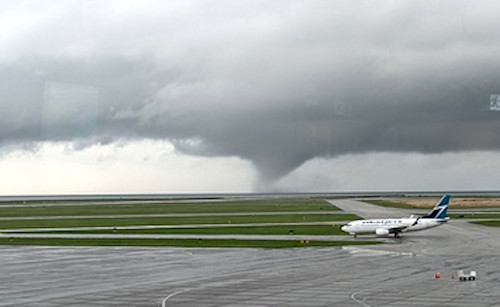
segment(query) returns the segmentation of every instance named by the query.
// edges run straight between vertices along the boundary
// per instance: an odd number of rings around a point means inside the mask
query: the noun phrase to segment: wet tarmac
[[[405,234],[399,239],[390,238],[384,239],[388,244],[370,247],[281,249],[212,249],[156,248],[80,247],[70,248],[32,247],[0,247],[1,267],[0,306],[241,306],[500,306],[500,230],[453,220],[446,225],[427,231]],[[338,206],[365,217],[378,217],[405,216],[408,211],[378,207],[353,201],[332,201]],[[461,282],[450,277],[457,270],[476,270],[479,276],[476,281]],[[434,279],[435,272],[440,272],[442,278]]]

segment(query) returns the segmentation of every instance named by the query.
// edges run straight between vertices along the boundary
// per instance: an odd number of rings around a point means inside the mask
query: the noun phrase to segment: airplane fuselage
[[[379,234],[385,234],[385,231],[380,231],[381,230],[386,230],[390,233],[393,233],[393,229],[398,229],[397,232],[405,232],[418,231],[436,227],[445,223],[449,219],[418,218],[394,218],[392,219],[380,219],[360,220],[352,221],[342,227],[342,230],[351,234],[362,234],[375,233],[379,230]]]
[[[414,231],[418,231],[436,227],[448,221],[447,212],[450,195],[444,195],[432,210],[427,215],[420,217],[416,217],[413,215],[408,218],[398,218],[378,219],[360,220],[352,221],[340,228],[342,231],[347,232],[353,235],[369,233],[374,233],[378,236],[386,236],[393,233],[396,237],[400,233]]]

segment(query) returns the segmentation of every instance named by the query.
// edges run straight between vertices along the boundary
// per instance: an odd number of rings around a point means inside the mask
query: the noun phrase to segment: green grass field
[[[494,213],[490,214],[486,213],[471,213],[459,214],[451,213],[453,214],[448,214],[449,217],[453,219],[458,219],[462,218],[467,219],[500,219],[500,214],[496,214]]]
[[[149,203],[125,204],[115,203],[95,205],[81,205],[17,207],[7,207],[8,203],[0,205],[0,217],[45,216],[62,216],[85,215],[114,215],[137,214],[163,214],[186,213],[218,213],[271,212],[289,212],[312,211],[339,211],[339,209],[323,200],[311,199],[272,199],[268,200],[221,201],[207,202],[181,202]]]
[[[500,227],[500,220],[494,220],[492,221],[483,221],[471,222],[471,223],[480,225],[484,226],[495,227]]]
[[[287,235],[291,234],[296,235],[346,235],[348,234],[340,230],[341,225],[291,225],[289,226],[257,226],[247,227],[243,226],[239,227],[234,227],[230,226],[226,227],[209,227],[205,228],[201,227],[197,228],[163,228],[141,229],[122,229],[118,228],[115,230],[111,229],[101,230],[86,230],[84,231],[76,229],[71,231],[56,231],[44,232],[47,233],[65,233],[84,234],[88,233],[117,234],[202,234],[217,235],[224,234],[271,235]],[[23,231],[23,233],[31,233],[28,231]]]
[[[215,216],[193,217],[143,217],[107,219],[91,218],[36,220],[16,220],[0,221],[0,229],[23,228],[52,228],[75,227],[98,227],[107,226],[111,227],[126,226],[153,225],[166,225],[221,224],[236,224],[259,223],[286,223],[309,222],[339,221],[356,219],[357,215],[347,214],[326,214],[322,215],[316,214],[295,214],[293,215],[255,215],[233,216]]]
[[[195,247],[261,247],[270,248],[349,245],[356,244],[374,244],[360,240],[335,242],[314,240],[315,235],[346,235],[340,229],[340,225],[292,225],[296,223],[317,223],[347,221],[360,218],[356,215],[339,213],[337,208],[324,200],[316,199],[270,199],[262,200],[150,203],[127,203],[113,202],[97,204],[93,201],[89,205],[82,203],[75,204],[59,203],[21,207],[10,207],[6,204],[0,205],[0,229],[12,233],[12,237],[0,238],[0,245],[52,245],[91,246],[95,245],[110,246],[172,246]],[[252,235],[285,235],[283,240],[241,240],[205,239],[201,240],[185,239],[143,239],[110,237],[105,239],[87,238],[82,239],[70,238],[15,238],[15,229],[34,229],[26,232],[40,234],[47,233],[62,233],[85,234],[100,233],[112,235],[117,234],[163,234]],[[312,237],[309,244],[301,243],[292,235],[307,235]],[[186,216],[147,216],[162,214],[186,214]],[[82,230],[81,227],[107,227],[108,229],[90,229]],[[272,223],[277,225],[247,225]],[[154,226],[172,226],[172,228],[160,228]],[[217,227],[208,227],[203,225],[213,225]],[[42,227],[44,231],[34,230]],[[120,229],[120,227],[129,227],[129,229]],[[55,228],[66,228],[60,231]],[[183,228],[182,225],[191,225]],[[203,213],[213,214],[208,216]],[[152,226],[146,228],[140,226]]]

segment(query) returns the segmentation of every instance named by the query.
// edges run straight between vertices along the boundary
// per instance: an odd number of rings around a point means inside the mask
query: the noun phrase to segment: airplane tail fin
[[[436,205],[430,213],[425,216],[423,216],[423,218],[444,219],[447,217],[447,213],[448,205],[450,199],[450,195],[444,195]]]

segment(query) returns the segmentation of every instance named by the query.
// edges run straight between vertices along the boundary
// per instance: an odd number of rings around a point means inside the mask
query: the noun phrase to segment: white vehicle
[[[359,234],[369,234],[373,233],[379,236],[387,236],[393,233],[396,238],[401,232],[418,231],[433,228],[442,225],[448,221],[447,212],[450,195],[444,195],[429,214],[421,217],[410,216],[409,218],[370,219],[368,220],[358,220],[350,222],[342,227],[341,230],[355,236],[355,237]]]
[[[476,271],[471,271],[468,274],[461,270],[462,271],[458,271],[458,277],[460,281],[471,281],[476,280]]]

